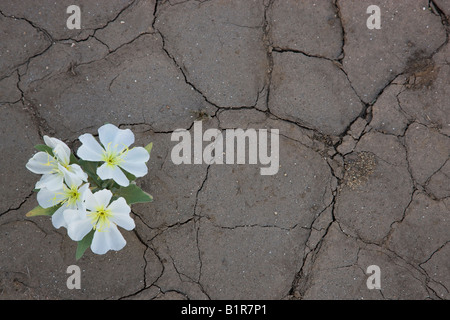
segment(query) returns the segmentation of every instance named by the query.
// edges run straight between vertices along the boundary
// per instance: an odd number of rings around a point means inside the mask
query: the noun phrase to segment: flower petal
[[[141,177],[145,176],[148,172],[148,168],[146,164],[145,163],[129,162],[122,162],[119,166],[128,172],[132,174],[137,177]]]
[[[88,176],[82,169],[78,164],[71,164],[69,167],[69,172],[73,173],[77,176],[83,181],[87,182],[88,178]]]
[[[63,175],[59,173],[54,173],[50,174],[44,174],[38,182],[36,183],[35,188],[38,189],[46,188],[50,190],[57,190],[61,188],[62,188],[63,182]]]
[[[52,218],[51,216],[53,226],[57,229],[61,228],[59,227],[63,227],[67,228],[67,224],[65,219],[64,216],[64,211],[70,208],[71,210],[72,208],[66,204],[64,204],[53,213]]]
[[[54,147],[53,152],[53,153],[59,161],[65,165],[68,165],[70,162],[70,156],[71,152],[67,145],[65,143],[61,142]]]
[[[87,213],[84,209],[68,209],[66,208],[63,213],[64,217],[65,220],[67,224],[70,224],[75,221],[79,220],[83,220],[87,218],[88,218]]]
[[[32,172],[38,174],[48,174],[53,172],[55,166],[57,161],[51,156],[47,153],[42,151],[37,153],[26,163],[26,168]]]
[[[90,192],[89,185],[89,183],[85,183],[87,184],[83,184],[80,188],[79,186],[78,191],[80,194],[80,196],[77,202],[76,203],[77,208],[80,209],[80,210],[85,208],[85,201],[86,195],[88,192],[89,191],[92,195],[92,192]]]
[[[48,135],[44,135],[43,138],[46,145],[53,149],[60,143],[65,145],[66,144],[62,141],[56,138],[47,136]]]
[[[99,137],[99,139],[102,144],[106,149],[109,144],[113,145],[117,134],[120,129],[117,127],[111,124],[105,124],[98,129]]]
[[[87,133],[80,136],[79,139],[82,144],[79,148],[77,152],[77,155],[82,159],[88,161],[101,161],[104,150],[94,137],[90,134]]]
[[[123,160],[120,164],[120,167],[129,172],[137,177],[141,177],[145,176],[148,172],[148,168],[146,163],[149,159],[149,155],[145,148],[139,147],[135,147],[130,150],[123,155]]]
[[[54,206],[58,204],[66,198],[63,188],[58,189],[53,191],[46,188],[41,188],[43,189],[40,189],[37,195],[37,200],[39,205],[43,208],[49,208]]]
[[[117,183],[122,186],[128,186],[129,184],[129,180],[118,166],[112,166],[105,163],[104,164],[97,168],[97,173],[99,177],[103,180],[112,179]]]
[[[125,198],[121,197],[110,204],[108,208],[111,212],[112,216],[110,218],[111,221],[115,223],[119,226],[129,231],[135,228],[135,223],[129,214],[131,210],[130,206],[127,204]]]
[[[120,152],[134,143],[135,140],[133,132],[129,129],[121,129],[111,124],[106,124],[98,129],[100,141],[106,149],[110,143],[112,148],[118,152]]]
[[[67,226],[68,234],[71,239],[75,241],[80,241],[92,230],[93,226],[90,218],[85,215],[82,211],[78,210],[66,209],[63,214],[66,221],[68,225]]]
[[[109,204],[112,197],[112,193],[111,191],[107,189],[103,189],[94,193],[93,195],[96,200],[96,201],[99,206],[104,206],[102,207],[107,208]]]
[[[64,176],[64,180],[67,186],[70,188],[75,187],[73,186],[78,187],[83,182],[81,178],[74,173],[71,172],[64,167],[60,164],[58,164],[58,169],[62,172]]]
[[[99,207],[96,197],[95,197],[90,189],[87,189],[84,195],[84,204],[86,209],[90,211],[95,211],[97,207]]]
[[[125,246],[126,242],[122,235],[115,225],[111,224],[109,228],[108,228],[103,231],[96,231],[94,234],[93,240],[91,245],[91,249],[93,253],[99,254],[103,254],[110,250],[114,250],[116,251],[120,250]]]
[[[122,159],[127,162],[146,162],[149,160],[150,156],[146,149],[142,147],[135,147],[125,152],[122,158]]]

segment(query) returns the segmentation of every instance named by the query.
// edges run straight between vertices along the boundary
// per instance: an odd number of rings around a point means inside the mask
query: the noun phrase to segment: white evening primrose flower
[[[70,164],[70,157],[71,153],[69,148],[65,143],[60,140],[46,136],[44,136],[44,140],[47,146],[52,147],[53,156],[46,152],[41,151],[37,153],[30,159],[26,165],[27,169],[34,173],[43,175],[40,180],[36,183],[35,188],[38,189],[46,188],[50,190],[57,190],[61,188],[64,180],[70,175],[72,181],[79,185],[84,181],[87,181],[87,175],[78,164]]]
[[[89,184],[86,183],[80,186],[80,183],[70,178],[73,176],[68,176],[65,183],[62,184],[60,189],[52,190],[45,188],[40,189],[37,195],[37,201],[42,208],[49,208],[58,205],[62,205],[52,214],[52,223],[55,228],[66,227],[67,229],[67,224],[65,221],[63,213],[65,209],[82,209],[84,206],[83,200],[87,190],[89,190]]]
[[[80,158],[87,161],[93,161],[104,162],[101,166],[97,168],[97,174],[103,180],[112,179],[121,186],[129,186],[129,181],[122,169],[132,174],[137,177],[141,177],[146,175],[148,171],[146,163],[149,159],[149,153],[142,147],[136,147],[129,149],[129,146],[134,143],[134,135],[130,129],[120,129],[111,124],[106,124],[98,129],[99,139],[102,145],[101,146],[91,134],[83,134],[78,138],[82,143],[77,153]]]
[[[68,224],[68,234],[71,239],[75,241],[80,241],[93,229],[95,230],[91,245],[92,252],[99,254],[103,254],[110,250],[120,250],[125,246],[126,242],[117,227],[120,226],[126,230],[130,230],[134,229],[135,225],[134,221],[129,214],[131,210],[125,199],[121,197],[111,202],[112,192],[106,189],[93,193],[89,190],[85,193],[84,208],[76,210],[68,209],[64,211],[64,217]]]

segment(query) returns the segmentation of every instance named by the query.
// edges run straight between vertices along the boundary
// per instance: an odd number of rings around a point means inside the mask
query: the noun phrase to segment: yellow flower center
[[[117,145],[115,145],[112,149],[111,147],[111,143],[109,143],[105,151],[103,152],[102,159],[108,166],[116,166],[122,163],[123,159],[122,157],[128,152],[128,148],[120,152],[117,152]]]
[[[80,198],[81,195],[79,191],[77,186],[73,185],[71,188],[67,188],[64,184],[63,186],[63,192],[61,192],[55,193],[53,199],[52,198],[53,205],[62,204],[63,204],[67,203],[68,205],[73,207],[77,202]],[[62,196],[62,200],[57,200],[58,196]]]
[[[57,163],[59,162],[52,156],[48,153],[46,153],[47,155],[47,163],[42,164],[45,166],[48,166],[53,167],[51,173],[60,173],[60,169],[59,171]]]
[[[75,186],[73,186],[69,189],[65,190],[65,193],[67,197],[66,200],[68,204],[72,206],[76,204],[76,203],[80,198],[81,195],[77,187]]]
[[[96,211],[92,211],[87,215],[91,218],[91,222],[93,226],[94,230],[96,230],[100,232],[104,231],[104,229],[109,227],[110,223],[109,219],[112,215],[110,210],[106,209],[102,206],[101,206],[97,208],[96,209],[95,207]]]

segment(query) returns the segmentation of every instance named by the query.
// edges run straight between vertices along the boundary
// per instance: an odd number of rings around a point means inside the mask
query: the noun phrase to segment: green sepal
[[[144,147],[149,154],[150,156],[153,145],[153,142],[150,143],[146,146]]]
[[[52,156],[54,156],[53,151],[54,150],[50,147],[44,144],[37,144],[39,145],[35,145],[34,148],[39,151],[45,152]]]
[[[44,208],[40,206],[38,206],[33,209],[26,214],[27,217],[40,216],[52,216],[56,210],[58,210],[61,206],[61,204],[48,208]]]

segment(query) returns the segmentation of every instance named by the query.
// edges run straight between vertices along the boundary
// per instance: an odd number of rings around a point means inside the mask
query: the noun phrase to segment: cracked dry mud
[[[269,0],[152,1],[148,0],[80,1],[82,30],[68,30],[65,25],[70,1],[0,1],[0,192],[0,299],[450,299],[450,50],[449,37],[450,7],[448,1],[328,0],[321,1]],[[99,256],[88,251],[80,261],[74,261],[75,243],[68,238],[64,229],[54,230],[48,217],[26,218],[25,213],[38,204],[32,190],[37,177],[24,168],[43,135],[57,136],[76,149],[82,132],[94,133],[105,121],[134,130],[138,145],[154,142],[148,175],[139,180],[140,186],[154,196],[155,202],[132,206],[136,230],[123,233],[128,243],[123,250]],[[190,129],[199,114],[204,118],[203,128],[275,128],[280,130],[280,169],[275,176],[261,176],[256,165],[174,165],[171,160],[171,132],[178,128]],[[74,263],[81,267],[81,290],[66,289],[66,268]],[[366,8],[374,3],[382,9],[382,29],[368,30]],[[366,268],[377,264],[381,270],[381,290],[368,290]]]

